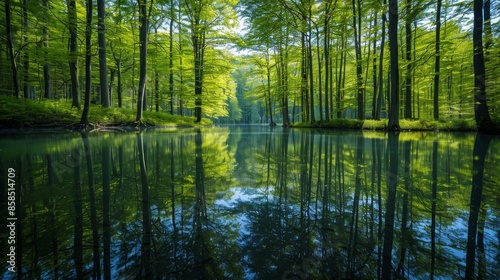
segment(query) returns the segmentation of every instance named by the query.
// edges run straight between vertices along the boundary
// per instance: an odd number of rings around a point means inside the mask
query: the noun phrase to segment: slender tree
[[[375,114],[375,119],[380,119],[382,103],[383,95],[383,90],[384,90],[383,86],[384,64],[385,38],[386,40],[386,25],[387,19],[385,10],[382,14],[382,22],[381,35],[380,54],[379,65],[378,88],[378,95]],[[383,1],[383,5],[385,8],[387,2],[385,0]]]
[[[206,42],[207,22],[202,18],[202,14],[206,8],[207,3],[202,0],[196,0],[194,1],[186,1],[185,3],[186,9],[190,19],[191,41],[192,41],[194,60],[195,92],[195,114],[196,122],[200,122],[202,115],[202,99],[201,97],[203,89],[204,72],[205,52]]]
[[[22,57],[23,63],[23,92],[24,98],[29,98],[29,69],[30,67],[29,52],[28,50],[24,50],[23,59]],[[23,0],[22,3],[22,7],[23,29],[23,45],[27,46],[29,44],[28,39],[29,22],[28,13],[28,0]]]
[[[13,96],[20,97],[20,89],[18,75],[17,65],[15,57],[13,39],[12,23],[11,14],[10,0],[5,0],[5,4],[4,7],[5,11],[6,29],[7,45],[11,67],[12,77],[14,89]]]
[[[483,0],[474,0],[474,13],[473,36],[473,46],[474,52],[473,56],[474,68],[474,84],[475,88],[474,99],[474,104],[475,120],[479,130],[487,130],[491,128],[491,121],[487,106],[486,95],[485,63],[483,45]]]
[[[92,87],[92,70],[91,72],[92,57],[92,9],[93,5],[92,0],[86,0],[86,20],[85,43],[85,89],[84,106],[80,123],[86,126],[89,122],[90,100],[90,95]]]
[[[442,0],[437,0],[436,17],[436,27],[435,50],[435,58],[434,81],[434,118],[435,120],[439,119],[439,95],[440,63],[440,41],[441,19],[441,14]]]
[[[98,29],[99,61],[99,72],[100,84],[101,100],[101,104],[105,107],[110,107],[110,99],[108,86],[107,67],[106,42],[106,28],[104,20],[105,20],[105,4],[104,0],[97,0],[98,24]]]
[[[142,120],[143,114],[146,91],[146,80],[147,58],[147,41],[148,27],[147,4],[147,0],[139,0],[139,18],[140,26],[139,35],[140,57],[139,83],[138,92],[136,121],[139,122]]]
[[[77,26],[77,21],[76,0],[67,0],[68,15],[69,23],[70,40],[69,61],[69,66],[71,82],[72,107],[80,108],[80,95],[78,75],[78,49]]]
[[[352,0],[353,21],[354,37],[355,50],[356,64],[356,79],[357,101],[357,118],[361,120],[365,119],[364,106],[364,97],[363,74],[362,62],[361,43],[361,15],[362,17],[361,8],[361,0]]]
[[[170,107],[170,112],[173,116],[174,112],[174,57],[174,47],[173,49],[174,41],[174,29],[175,15],[175,11],[174,0],[170,0],[170,10],[169,33],[169,85]],[[179,44],[181,43],[180,41]]]
[[[405,105],[404,116],[407,120],[412,118],[412,78],[413,73],[412,70],[413,66],[412,57],[412,29],[411,27],[413,14],[412,4],[412,0],[407,0],[406,3],[405,31],[406,41],[405,48],[406,46],[406,68],[405,91]]]
[[[388,126],[389,130],[399,130],[399,75],[398,52],[397,30],[398,22],[398,4],[397,0],[389,0],[389,39],[391,71],[391,104],[390,109]]]
[[[42,26],[44,38],[43,40],[44,54],[44,64],[43,68],[44,86],[44,97],[47,99],[51,98],[51,85],[50,66],[49,61],[47,57],[48,55],[47,51],[49,47],[49,37],[48,28],[49,22],[47,16],[49,12],[49,0],[43,0],[44,15],[43,28]]]

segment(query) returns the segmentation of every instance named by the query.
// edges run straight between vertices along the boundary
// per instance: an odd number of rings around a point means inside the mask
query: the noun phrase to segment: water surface
[[[183,279],[370,279],[393,277],[412,279],[459,279],[468,276],[496,279],[500,274],[500,139],[471,133],[402,133],[302,130],[250,126],[202,129],[160,130],[138,133],[39,133],[0,136],[1,208],[7,210],[9,173],[15,172],[16,212],[16,270],[24,279],[89,279],[98,275],[115,279],[136,278]],[[2,233],[2,261],[9,252],[8,233]],[[17,277],[4,262],[3,280]],[[0,218],[5,221],[10,217],[8,211],[2,210]]]

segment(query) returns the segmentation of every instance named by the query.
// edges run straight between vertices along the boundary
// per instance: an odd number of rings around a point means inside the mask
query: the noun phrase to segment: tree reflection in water
[[[408,133],[390,134],[346,131],[336,132],[253,127],[234,128],[142,132],[138,134],[65,134],[4,137],[0,139],[2,175],[9,166],[18,169],[18,215],[23,218],[18,225],[17,264],[22,266],[23,278],[71,278],[252,279],[311,279],[464,278],[490,279],[500,274],[499,211],[500,176],[496,168],[500,163],[500,138],[468,133]],[[17,278],[4,272],[3,279]],[[8,188],[1,180],[2,194]],[[2,242],[2,250],[7,251],[6,242]]]

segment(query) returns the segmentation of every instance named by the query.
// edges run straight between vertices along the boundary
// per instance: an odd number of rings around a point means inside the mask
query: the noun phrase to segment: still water
[[[35,133],[0,136],[1,220],[12,226],[1,230],[2,279],[46,279],[149,279],[390,279],[459,279],[466,278],[499,279],[500,270],[500,139],[471,133],[401,133],[301,130],[251,126],[198,129],[145,131],[141,133]],[[15,197],[15,211],[7,211],[11,197]]]

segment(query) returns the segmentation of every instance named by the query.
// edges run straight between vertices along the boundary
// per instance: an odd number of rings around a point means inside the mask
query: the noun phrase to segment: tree
[[[436,28],[435,51],[435,57],[434,80],[434,118],[435,120],[439,119],[439,94],[440,62],[440,44],[441,16],[441,12],[442,0],[437,0],[436,17]]]
[[[398,21],[398,4],[397,0],[389,0],[389,39],[390,55],[391,90],[391,103],[389,116],[388,129],[391,130],[399,130],[399,74],[398,51],[397,31]]]
[[[356,0],[352,0],[353,21],[354,37],[355,50],[356,64],[356,78],[357,100],[357,115],[358,119],[363,120],[365,119],[364,104],[364,96],[363,73],[362,63],[361,44],[361,15],[362,17],[361,8],[361,0],[357,0],[357,6],[356,4]]]
[[[105,5],[104,0],[97,0],[98,20],[98,34],[99,56],[99,70],[100,84],[101,100],[101,104],[105,107],[110,107],[110,99],[108,87],[107,68],[106,41],[106,37],[105,33],[106,31],[106,27],[104,22],[105,18]]]
[[[490,129],[491,123],[490,115],[489,115],[486,98],[486,87],[485,64],[483,46],[482,38],[483,38],[483,0],[474,0],[474,13],[473,36],[473,42],[474,52],[473,56],[474,68],[474,88],[475,86],[474,95],[474,110],[476,123],[479,130],[486,130]]]
[[[68,17],[70,37],[69,62],[70,73],[71,79],[71,85],[72,105],[70,106],[80,109],[80,95],[78,77],[78,55],[79,57],[78,49],[77,26],[77,19],[76,0],[67,0]]]
[[[139,85],[138,89],[137,110],[136,121],[139,122],[142,120],[143,114],[143,105],[145,100],[146,90],[146,81],[147,59],[147,48],[148,26],[148,18],[146,10],[147,6],[147,0],[138,0],[139,6],[139,17],[140,25],[139,36],[140,58],[140,62]]]
[[[12,24],[11,15],[10,0],[5,0],[5,11],[6,29],[7,45],[11,67],[12,77],[14,89],[14,96],[19,97],[20,93],[20,90],[18,76],[18,71],[15,56],[13,42],[13,37]]]
[[[90,96],[92,85],[92,72],[91,70],[92,58],[92,7],[93,5],[92,0],[86,0],[86,20],[85,43],[85,88],[84,107],[80,123],[86,126],[89,122],[90,100]]]
[[[24,50],[23,59],[22,57],[23,63],[23,92],[24,98],[29,98],[29,73],[30,63],[29,54],[28,50]],[[28,32],[29,28],[28,9],[28,0],[23,0],[22,3],[22,7],[23,29],[23,45],[28,45]]]
[[[51,98],[51,84],[50,69],[50,65],[48,62],[47,54],[47,50],[49,46],[49,41],[48,28],[49,22],[47,18],[47,14],[49,13],[49,0],[43,0],[44,14],[45,12],[44,16],[43,27],[42,26],[44,36],[43,45],[45,52],[45,58],[44,56],[45,62],[43,67],[44,87],[44,97],[48,99]]]
[[[406,3],[405,31],[406,43],[406,63],[407,67],[406,68],[405,91],[405,107],[404,116],[407,120],[412,118],[412,65],[413,64],[412,59],[412,34],[411,21],[413,16],[412,13],[413,12],[412,5],[412,0],[407,0]]]

